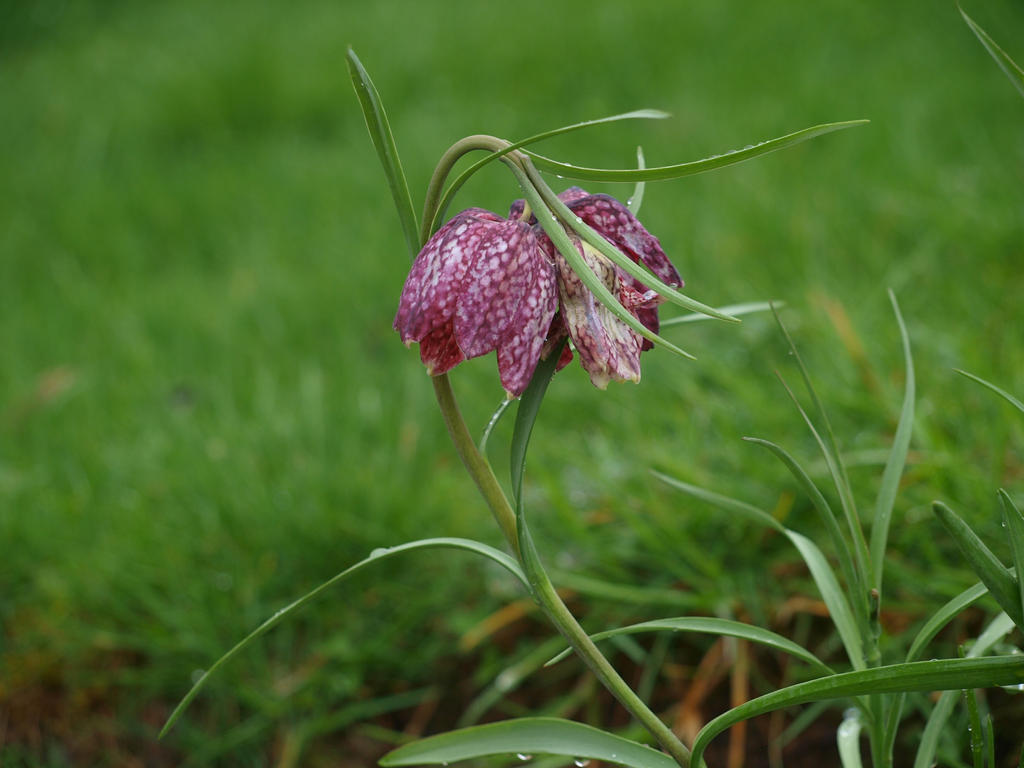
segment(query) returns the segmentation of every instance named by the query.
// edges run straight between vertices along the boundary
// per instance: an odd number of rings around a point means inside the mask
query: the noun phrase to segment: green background
[[[4,765],[365,764],[428,702],[440,712],[425,727],[445,727],[509,659],[545,636],[535,617],[503,644],[459,650],[466,631],[518,594],[505,578],[464,557],[413,556],[334,593],[261,641],[223,672],[162,744],[154,735],[195,674],[275,610],[377,547],[438,534],[498,538],[453,455],[415,351],[404,350],[390,326],[409,261],[388,192],[351,88],[343,56],[351,43],[374,79],[387,107],[417,208],[436,158],[459,137],[480,132],[515,139],[556,126],[642,107],[666,109],[673,120],[613,124],[549,142],[541,152],[582,165],[630,166],[641,143],[650,165],[694,160],[826,121],[868,118],[872,123],[710,175],[648,185],[641,217],[685,276],[688,294],[713,305],[775,298],[813,373],[869,511],[902,394],[902,358],[885,288],[897,293],[914,344],[919,400],[911,463],[893,527],[892,603],[911,623],[972,580],[927,510],[930,499],[944,498],[995,538],[994,488],[1022,489],[1021,422],[1005,404],[951,371],[958,366],[1023,394],[1024,104],[949,3],[792,2],[432,2],[62,3],[5,4],[0,13],[0,703],[7,729],[0,752]],[[780,600],[812,591],[798,573],[778,582],[764,573],[796,557],[761,534],[676,496],[648,476],[650,467],[775,510],[812,536],[819,532],[783,467],[739,437],[751,434],[779,441],[815,468],[813,447],[772,372],[797,377],[772,319],[755,315],[738,328],[701,323],[666,332],[699,360],[686,364],[659,350],[645,355],[643,383],[594,390],[576,364],[555,378],[536,432],[526,488],[542,551],[558,569],[616,584],[676,590],[689,611],[743,614],[767,624]],[[464,364],[453,377],[472,427],[480,429],[502,397],[492,356]],[[673,611],[573,582],[592,628]],[[967,10],[1020,61],[1024,13],[1006,0]],[[497,164],[474,178],[455,204],[504,211],[518,191]],[[506,424],[494,438],[494,464],[502,470]],[[401,713],[362,729],[378,707]],[[626,198],[631,189],[588,185]]]

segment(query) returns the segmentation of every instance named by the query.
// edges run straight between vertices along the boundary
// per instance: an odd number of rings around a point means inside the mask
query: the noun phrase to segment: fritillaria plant
[[[540,606],[571,649],[648,732],[661,750],[580,723],[550,718],[523,718],[450,732],[402,746],[380,761],[385,765],[441,764],[490,755],[547,753],[578,761],[595,759],[636,768],[668,768],[702,762],[620,676],[560,599],[532,543],[522,492],[527,446],[542,400],[553,375],[576,356],[596,387],[641,379],[641,355],[656,346],[682,357],[691,357],[660,334],[659,306],[670,302],[694,314],[731,322],[751,305],[716,310],[679,292],[684,283],[659,241],[636,218],[646,181],[677,178],[727,166],[865,121],[823,124],[704,160],[647,168],[639,149],[637,169],[585,169],[536,154],[526,147],[547,138],[612,121],[667,118],[663,112],[642,110],[563,127],[514,142],[487,135],[472,135],[455,143],[443,154],[428,184],[421,217],[417,217],[381,100],[367,72],[350,48],[347,61],[369,132],[385,171],[412,263],[400,297],[393,326],[406,346],[417,345],[453,444],[504,536],[508,552],[465,538],[430,538],[376,551],[272,616],[205,671],[168,720],[165,733],[213,674],[250,642],[335,584],[364,568],[409,551],[436,548],[458,549],[484,556],[509,571]],[[650,623],[652,629],[683,629],[743,637],[800,658],[823,676],[798,691],[786,689],[764,707],[751,703],[715,720],[697,737],[696,750],[731,723],[778,706],[832,697],[861,696],[893,675],[855,658],[855,672],[837,675],[805,649],[769,631],[736,622],[701,617]],[[499,413],[518,400],[511,446],[510,499],[498,480],[482,448],[490,429],[478,443],[463,419],[448,375],[460,362],[495,352],[499,382],[507,397]],[[494,160],[505,164],[518,188],[506,216],[472,206],[448,218],[448,208],[468,178]],[[636,185],[627,203],[573,186],[556,194],[541,176],[541,170],[585,182],[624,182]],[[450,180],[461,158],[480,151],[483,155]],[[843,635],[861,654],[855,629]],[[855,584],[869,583],[858,561]],[[860,593],[855,604],[868,614],[867,596]]]

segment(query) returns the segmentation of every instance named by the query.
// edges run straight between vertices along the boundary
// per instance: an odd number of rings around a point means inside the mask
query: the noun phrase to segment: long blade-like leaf
[[[477,726],[436,735],[401,746],[384,756],[380,761],[381,766],[434,765],[490,756],[511,755],[529,756],[538,755],[555,755],[584,760],[599,760],[632,768],[678,768],[668,755],[638,743],[577,722],[552,718],[524,718]]]
[[[959,369],[954,369],[956,373],[960,374],[986,387],[1000,396],[1024,414],[1024,403],[1003,389],[988,381],[966,371]]]
[[[903,402],[896,432],[891,450],[883,473],[870,535],[870,550],[873,573],[873,586],[881,592],[885,552],[891,519],[900,480],[906,462],[913,426],[915,391],[915,378],[909,336],[894,293],[890,290],[889,295],[900,332],[904,354],[905,382]]]
[[[670,117],[669,113],[652,109],[642,109],[569,125],[546,131],[512,143],[500,151],[494,152],[475,162],[465,170],[449,185],[441,199],[431,228],[432,232],[444,216],[455,195],[473,174],[489,163],[515,150],[555,136],[606,123],[632,119],[664,119]]]
[[[785,527],[765,511],[753,506],[675,479],[657,472],[652,473],[661,480],[692,497],[700,499],[729,512],[741,514],[749,519],[772,528],[786,536],[797,549],[808,568],[835,625],[852,664],[858,669],[865,667],[861,634],[849,603],[824,555],[814,542],[802,535]]]
[[[783,302],[747,302],[714,308],[719,313],[732,317],[738,317],[748,314],[765,311],[775,307],[784,306]],[[716,318],[703,312],[695,312],[691,314],[665,319],[660,322],[661,328],[682,324],[705,321]]]
[[[701,765],[700,758],[712,739],[736,723],[756,716],[787,707],[825,699],[840,699],[859,695],[924,691],[953,690],[1010,685],[1024,683],[1024,655],[938,660],[893,665],[839,674],[794,685],[765,695],[739,706],[712,720],[697,734],[692,753],[693,766]]]
[[[353,50],[349,47],[346,57],[351,77],[370,136],[384,169],[411,258],[415,257],[420,250],[419,229],[408,186],[390,126],[380,97],[371,79]]]
[[[952,688],[970,688],[987,686],[965,685],[953,687],[942,694],[931,713],[918,745],[918,749],[912,768],[929,768],[933,765],[939,739],[955,704],[957,694]],[[979,637],[968,651],[966,661],[978,660],[986,653],[1013,628],[1013,621],[1004,613],[997,616]]]
[[[868,123],[867,119],[824,124],[808,128],[738,150],[696,161],[666,166],[661,166],[642,169],[607,169],[582,167],[560,162],[527,151],[539,169],[570,178],[595,181],[618,182],[652,181],[679,178],[706,172],[738,163],[772,152],[789,147],[820,135]]]
[[[763,439],[747,437],[743,440],[766,447],[784,464],[810,499],[825,527],[832,542],[833,547],[839,559],[840,566],[849,589],[853,591],[859,588],[860,584],[851,553],[835,515],[824,496],[795,458],[779,445]]]
[[[524,475],[526,454],[532,430],[547,388],[554,374],[562,349],[562,344],[550,352],[548,357],[539,362],[529,384],[521,397],[517,410],[510,451],[511,479],[517,514],[522,511],[522,487]]]
[[[955,540],[971,567],[986,586],[993,597],[1018,626],[1024,626],[1024,618],[1017,577],[1005,567],[963,519],[946,505],[940,502],[933,502],[933,510]]]
[[[988,593],[988,588],[982,583],[978,583],[951,599],[933,614],[929,618],[917,633],[905,658],[908,663],[919,659],[927,645],[950,620]]]
[[[1024,72],[1004,50],[978,25],[959,7],[961,14],[967,24],[1020,93],[1024,96]]]
[[[368,557],[336,575],[274,614],[210,666],[172,712],[160,733],[161,737],[166,734],[208,681],[218,670],[252,642],[299,609],[341,581],[370,565],[399,554],[414,550],[444,548],[465,550],[484,556],[505,568],[528,588],[528,583],[520,566],[512,557],[490,546],[473,540],[457,538],[432,538],[376,550]]]
[[[835,672],[807,649],[774,632],[755,626],[736,621],[709,617],[678,617],[648,621],[592,634],[591,638],[596,641],[623,635],[662,631],[699,633],[735,637],[770,647],[804,661],[823,674],[830,675]],[[547,665],[553,664],[565,658],[572,650],[566,649],[550,660]]]
[[[787,529],[786,535],[800,552],[829,611],[830,616],[842,641],[852,666],[857,670],[865,668],[862,636],[850,605],[839,584],[827,560],[819,548],[809,539],[793,531]]]
[[[1024,571],[1024,516],[1005,490],[999,489],[998,493],[1003,521],[1009,536],[1018,586],[1018,595],[1023,612],[1024,610],[1024,578],[1020,578]]]

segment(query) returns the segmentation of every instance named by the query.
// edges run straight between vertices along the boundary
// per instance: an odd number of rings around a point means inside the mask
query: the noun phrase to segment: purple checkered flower
[[[456,215],[431,238],[418,255],[404,286],[394,324],[404,343],[419,342],[421,358],[431,376],[445,373],[461,361],[497,351],[499,373],[503,387],[513,397],[521,395],[532,377],[557,308],[558,296],[554,264],[539,244],[535,232],[527,222],[502,218],[486,210],[473,208]]]
[[[621,321],[590,292],[533,219],[523,221],[524,203],[516,200],[507,219],[481,209],[470,209],[455,216],[432,237],[417,257],[405,285],[394,324],[404,343],[419,342],[421,358],[432,376],[445,373],[461,361],[496,350],[501,381],[509,396],[521,395],[541,358],[568,336],[595,386],[604,389],[610,381],[640,380],[640,353],[652,345]],[[607,195],[591,195],[575,186],[558,195],[572,212],[633,260],[645,265],[666,284],[677,288],[683,282],[657,241],[621,203]],[[657,334],[660,297],[569,231],[570,238],[584,260],[626,310],[645,326]],[[567,345],[557,365],[563,368],[574,356]]]

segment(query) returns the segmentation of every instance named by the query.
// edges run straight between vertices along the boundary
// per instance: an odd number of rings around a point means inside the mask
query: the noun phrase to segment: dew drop
[[[206,670],[202,669],[194,669],[191,674],[191,677],[193,684],[196,684],[202,679],[206,672]]]
[[[372,550],[369,557],[379,557],[387,553],[389,549],[385,547],[380,547]]]
[[[586,768],[590,764],[590,760],[583,758],[574,759],[573,764],[577,768]]]
[[[532,759],[532,755],[521,753],[516,754],[517,759],[524,762]]]

